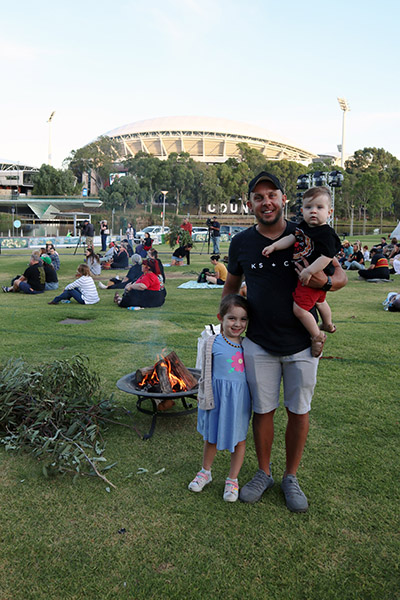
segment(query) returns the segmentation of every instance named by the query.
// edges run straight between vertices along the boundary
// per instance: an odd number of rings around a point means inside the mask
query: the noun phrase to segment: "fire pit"
[[[136,406],[139,411],[152,416],[152,420],[149,432],[143,435],[143,439],[149,439],[153,435],[158,417],[176,417],[190,414],[197,411],[197,406],[187,402],[187,398],[196,400],[200,370],[191,368],[187,369],[174,353],[162,358],[152,367],[141,368],[119,379],[116,385],[120,390],[138,396]],[[176,399],[182,403],[183,410],[167,411],[174,404]],[[152,408],[146,408],[141,405],[146,401],[150,401]]]

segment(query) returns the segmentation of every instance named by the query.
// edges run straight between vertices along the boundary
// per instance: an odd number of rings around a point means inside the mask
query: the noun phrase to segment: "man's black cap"
[[[251,180],[249,184],[249,197],[258,183],[262,181],[269,181],[278,189],[284,194],[284,189],[279,180],[276,176],[267,172],[263,171]]]

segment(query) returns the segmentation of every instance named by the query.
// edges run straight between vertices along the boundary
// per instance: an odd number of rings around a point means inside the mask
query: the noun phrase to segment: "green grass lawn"
[[[40,464],[28,455],[7,453],[0,447],[0,535],[0,600],[212,598],[285,599],[400,599],[399,570],[399,373],[400,351],[398,341],[400,314],[384,312],[382,303],[388,291],[400,291],[397,280],[389,284],[370,284],[359,281],[356,272],[349,272],[349,285],[339,292],[328,294],[338,332],[327,339],[313,402],[310,433],[298,475],[311,507],[303,516],[287,511],[279,485],[284,468],[284,408],[277,410],[272,467],[276,483],[257,505],[222,502],[223,481],[228,471],[229,453],[218,453],[213,470],[213,483],[200,494],[189,493],[186,486],[201,465],[202,440],[196,431],[196,414],[172,419],[160,418],[152,439],[144,442],[130,429],[112,424],[105,433],[108,463],[118,462],[106,475],[118,488],[109,492],[99,478],[81,477],[75,484],[69,476],[44,479]],[[105,394],[114,394],[117,403],[132,411],[133,422],[143,433],[150,427],[150,417],[136,411],[136,398],[118,390],[115,383],[121,376],[154,362],[162,349],[175,350],[187,366],[195,365],[197,338],[206,323],[215,322],[221,290],[181,290],[176,287],[209,264],[208,255],[193,254],[191,266],[167,268],[167,299],[164,307],[134,312],[115,307],[112,292],[100,290],[101,302],[90,307],[73,303],[47,306],[55,292],[30,297],[17,294],[0,294],[1,324],[0,363],[19,355],[32,364],[67,358],[79,353],[89,356],[91,367],[101,375]],[[28,251],[5,251],[0,256],[0,279],[2,286],[27,267]],[[61,250],[60,288],[71,280],[82,256],[73,256],[71,251]],[[240,483],[244,484],[258,469],[251,431]],[[80,325],[59,324],[66,317],[91,320]],[[161,247],[163,262],[169,262],[169,248]],[[371,246],[380,236],[363,240]],[[228,244],[222,244],[221,255],[227,254]]]

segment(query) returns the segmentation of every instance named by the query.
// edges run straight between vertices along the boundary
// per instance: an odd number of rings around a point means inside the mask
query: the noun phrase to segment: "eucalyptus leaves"
[[[107,461],[104,456],[105,444],[101,434],[101,427],[107,421],[114,409],[112,400],[102,398],[99,376],[90,371],[87,357],[75,356],[68,360],[62,360],[32,368],[21,359],[10,359],[0,372],[0,441],[8,451],[24,450],[42,461],[42,469],[45,476],[57,473],[74,473],[76,478],[81,474],[95,474],[112,485],[99,470],[99,464]]]

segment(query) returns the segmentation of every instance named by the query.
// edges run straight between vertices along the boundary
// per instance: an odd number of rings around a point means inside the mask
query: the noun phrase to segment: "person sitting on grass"
[[[94,251],[93,247],[87,247],[85,251],[85,261],[88,266],[90,270],[90,276],[97,276],[101,274],[101,267],[100,258]]]
[[[2,287],[3,292],[8,293],[15,293],[20,292],[26,294],[36,294],[43,293],[45,289],[46,276],[42,261],[39,256],[39,252],[36,251],[32,253],[29,263],[29,265],[22,276],[19,276],[12,281],[12,286],[8,287],[6,286]]]
[[[220,256],[219,254],[215,254],[210,257],[210,260],[214,267],[214,272],[205,271],[206,281],[211,284],[224,285],[227,277],[227,269],[224,264],[219,262]]]
[[[128,284],[125,288],[122,298],[117,292],[114,297],[114,302],[122,308],[127,308],[131,306],[137,306],[145,308],[156,307],[162,306],[165,302],[166,292],[165,288],[161,289],[161,282],[159,277],[160,273],[157,262],[149,258],[142,261],[142,269],[143,275],[134,283]]]
[[[47,242],[46,245],[45,249],[45,253],[49,256],[50,256],[52,264],[55,270],[58,271],[60,268],[60,260],[58,252],[56,251],[54,246],[51,242]]]
[[[165,284],[166,278],[164,268],[164,266],[161,260],[158,256],[158,251],[153,248],[151,248],[148,253],[149,258],[153,259],[157,262],[160,273],[159,278],[161,277],[162,283],[163,284]]]
[[[121,246],[117,249],[117,253],[115,254],[114,255],[111,265],[111,269],[124,269],[128,268],[129,264],[129,255],[126,248],[125,248],[123,244],[121,244]]]
[[[63,300],[69,300],[73,297],[80,304],[96,304],[100,299],[98,295],[96,287],[92,277],[90,275],[90,271],[88,265],[84,264],[80,264],[77,269],[75,281],[67,285],[62,293],[58,296],[56,296],[51,302],[47,303],[51,305],[57,304]]]
[[[293,313],[301,322],[310,335],[312,344],[311,348],[312,354],[316,359],[321,355],[326,336],[324,332],[334,333],[336,329],[332,322],[331,310],[326,300],[326,291],[307,287],[312,275],[323,270],[328,277],[334,273],[332,260],[340,250],[341,244],[336,232],[327,223],[328,218],[332,212],[332,202],[330,190],[323,186],[308,188],[303,197],[303,216],[304,220],[299,223],[294,234],[286,236],[264,248],[262,254],[268,257],[275,251],[285,249],[294,246],[293,261],[302,263],[304,259],[311,264],[301,271],[298,283],[293,295],[294,302]],[[322,319],[321,331],[313,315],[310,311],[315,305]]]
[[[100,257],[100,262],[101,264],[106,263],[111,263],[115,254],[117,253],[117,249],[115,245],[115,242],[111,241],[108,246],[108,250],[106,251],[105,255]]]
[[[358,272],[359,277],[366,280],[372,279],[390,280],[389,265],[388,260],[383,254],[381,250],[375,247],[372,247],[370,253],[371,259],[371,263],[368,269],[362,270]]]
[[[142,274],[142,259],[140,255],[134,254],[132,257],[132,266],[126,275],[122,280],[118,277],[112,277],[106,285],[101,282],[97,282],[100,289],[124,289],[128,283],[134,283]]]
[[[353,270],[365,270],[364,258],[363,254],[361,250],[361,246],[358,242],[354,242],[353,247],[353,252],[348,259],[345,261],[344,266],[346,269]]]
[[[46,281],[45,286],[45,291],[54,290],[58,289],[58,285],[59,286],[57,273],[54,266],[53,266],[51,258],[46,254],[42,254],[41,258],[43,262],[43,269],[44,267]]]

